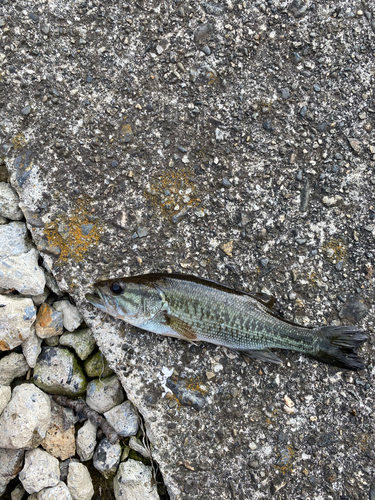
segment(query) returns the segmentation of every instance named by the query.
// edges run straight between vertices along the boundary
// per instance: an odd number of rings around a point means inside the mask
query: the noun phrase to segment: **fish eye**
[[[119,295],[123,292],[124,288],[121,283],[117,282],[113,282],[110,287],[110,289],[115,295]]]

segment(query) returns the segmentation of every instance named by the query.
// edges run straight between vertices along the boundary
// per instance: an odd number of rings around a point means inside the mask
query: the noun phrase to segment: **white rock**
[[[325,205],[330,206],[334,206],[343,200],[343,198],[339,195],[335,195],[331,197],[327,196],[323,197],[323,199],[322,200]]]
[[[119,405],[104,413],[105,417],[118,434],[123,437],[133,436],[137,434],[139,428],[139,424],[138,415],[136,410],[133,405],[130,401],[127,401]]]
[[[39,492],[36,497],[37,500],[72,500],[72,497],[68,487],[65,483],[60,481],[56,486],[44,489]]]
[[[77,435],[76,444],[77,453],[83,462],[90,460],[93,456],[97,441],[96,438],[97,429],[97,425],[93,424],[89,419],[84,424],[79,430]]]
[[[39,493],[42,489],[56,486],[60,480],[60,476],[59,461],[54,457],[45,451],[37,448],[26,452],[25,457],[25,462],[24,467],[20,473],[19,478],[25,489],[29,493]]]
[[[22,350],[27,362],[30,368],[34,368],[41,350],[42,339],[37,336],[33,327],[29,336],[22,344]]]
[[[152,468],[143,464],[144,463],[129,459],[128,461],[120,464],[118,471],[114,479],[114,492],[116,500],[159,500],[159,497],[156,486],[152,481]]]
[[[94,494],[94,490],[90,474],[86,466],[78,462],[71,462],[69,466],[69,470],[67,480],[67,484],[70,492],[72,496],[73,500],[90,500]]]
[[[5,448],[17,449],[24,448],[34,448],[40,444],[50,426],[51,420],[51,408],[50,401],[47,395],[34,385],[26,383],[15,387],[12,394],[12,398],[4,410],[0,418],[0,447]]]
[[[0,490],[2,485],[6,485],[14,478],[15,478],[20,471],[22,467],[24,455],[24,450],[15,450],[5,449],[1,448],[0,451]]]
[[[24,376],[29,369],[29,367],[23,354],[13,352],[8,355],[4,356],[0,361],[0,385],[10,385],[15,378]]]
[[[62,312],[63,316],[63,320],[64,326],[67,330],[71,332],[75,330],[79,327],[83,320],[83,319],[77,308],[68,301],[63,299],[62,301],[58,301],[53,304],[53,307],[58,311]]]
[[[19,220],[23,218],[23,214],[19,207],[19,198],[17,194],[9,184],[4,182],[0,182],[0,216],[2,216],[12,220]]]
[[[93,458],[93,465],[105,478],[109,478],[114,476],[117,470],[117,468],[120,462],[121,454],[121,446],[117,443],[112,445],[106,438],[101,440],[95,451]]]
[[[106,412],[124,401],[124,393],[121,385],[116,375],[115,375],[101,379],[95,379],[90,382],[87,387],[86,403],[93,409],[100,413]]]
[[[32,300],[28,298],[21,298],[12,296],[0,295],[0,350],[9,350],[19,345],[29,337],[33,323],[35,322],[36,316],[36,310]],[[0,375],[0,383],[4,383],[1,380],[1,372]]]
[[[0,416],[11,399],[11,390],[10,386],[0,385]]]
[[[17,256],[28,252],[32,247],[30,243],[26,239],[27,228],[25,224],[20,222],[12,222],[5,225],[0,226],[0,257]]]
[[[38,295],[43,293],[45,285],[45,276],[43,271],[38,264],[38,259],[39,255],[36,249],[33,248],[26,253],[16,256],[10,256],[2,258],[0,262],[0,288],[14,288],[22,294]]]

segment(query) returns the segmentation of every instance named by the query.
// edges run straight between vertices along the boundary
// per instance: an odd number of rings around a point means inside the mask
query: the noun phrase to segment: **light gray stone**
[[[0,448],[0,485],[7,485],[11,480],[15,478],[20,471],[22,467],[24,455],[24,449],[16,450]]]
[[[12,220],[19,220],[23,218],[23,214],[19,207],[19,198],[17,194],[11,186],[11,185],[5,182],[0,182],[0,216],[5,217]]]
[[[2,258],[10,256],[17,256],[28,252],[32,247],[29,241],[26,240],[27,227],[24,223],[20,222],[11,222],[11,223],[4,225],[0,227],[0,255]]]
[[[88,419],[84,424],[79,430],[77,435],[76,444],[77,453],[83,462],[90,460],[93,456],[95,449],[97,440],[96,437],[97,430],[97,426]]]
[[[39,448],[26,452],[25,457],[25,463],[23,468],[19,475],[19,478],[25,489],[28,493],[39,493],[42,489],[56,486],[60,480],[60,476],[59,461],[54,457],[45,451],[44,451]]]
[[[70,462],[67,480],[67,484],[70,492],[72,496],[73,500],[91,500],[94,494],[94,490],[91,478],[89,471],[85,465],[78,462]]]
[[[130,401],[126,401],[120,405],[116,406],[110,410],[104,413],[104,415],[108,421],[120,436],[124,437],[133,436],[137,434],[139,427],[139,423],[137,411],[133,405]]]
[[[29,336],[22,344],[22,350],[26,360],[29,367],[34,368],[41,350],[42,339],[38,338],[33,327]]]
[[[63,334],[60,338],[60,344],[66,346],[72,347],[80,359],[84,360],[92,353],[96,346],[95,340],[92,333],[91,329],[87,328],[86,329],[78,330],[74,332],[70,333]]]
[[[143,464],[141,462],[130,459],[128,461],[120,464],[118,471],[114,479],[114,492],[116,500],[159,500],[156,484],[152,480],[152,468]]]
[[[3,357],[0,361],[0,385],[10,385],[12,381],[16,378],[21,377],[25,375],[29,369],[29,367],[23,354],[13,352]]]
[[[21,344],[25,340],[30,336],[31,330],[36,318],[36,310],[32,300],[28,298],[21,298],[12,296],[0,295],[0,350],[10,350]],[[0,383],[1,381],[1,372],[0,374]]]
[[[50,290],[46,286],[43,293],[38,295],[32,296],[31,297],[33,301],[35,306],[38,307],[42,305],[47,299],[50,294]]]
[[[0,416],[11,399],[11,388],[8,386],[4,385],[0,385]]]
[[[81,395],[85,393],[87,382],[86,377],[74,354],[68,349],[56,347],[44,347],[35,366],[33,379],[35,384],[46,392],[54,394],[61,394],[73,397]]]
[[[114,375],[109,377],[101,379],[94,379],[88,384],[87,389],[86,403],[93,409],[100,413],[105,413],[117,405],[122,403],[124,400],[124,393],[121,385],[116,375]]]
[[[37,250],[33,248],[27,253],[16,256],[3,257],[0,262],[0,288],[14,288],[22,294],[38,295],[43,292],[45,285],[45,278],[43,270],[39,267],[38,262],[39,254]]]
[[[101,440],[96,449],[93,458],[93,465],[105,478],[109,478],[114,476],[117,470],[117,468],[120,462],[121,454],[121,447],[118,443],[112,444],[106,439]]]
[[[0,227],[0,288],[9,289],[14,288],[21,293],[25,294],[36,295],[43,293],[45,284],[45,278],[43,270],[38,266],[38,253],[36,249],[32,247],[30,243],[26,238],[27,229],[25,224],[20,222],[12,222]]]
[[[37,447],[44,438],[51,422],[51,406],[48,396],[32,384],[25,383],[14,388],[12,398],[4,410],[0,418],[0,447],[15,449],[28,448],[28,449]]]
[[[77,308],[67,300],[63,300],[61,301],[57,301],[52,305],[56,310],[62,312],[63,316],[63,322],[64,326],[68,331],[72,332],[78,328],[82,322],[83,319]]]
[[[64,482],[60,481],[57,485],[53,487],[45,488],[39,492],[36,496],[37,500],[72,500],[72,497],[68,487]]]

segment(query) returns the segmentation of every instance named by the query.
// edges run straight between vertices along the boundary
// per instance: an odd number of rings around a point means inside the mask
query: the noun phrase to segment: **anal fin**
[[[280,358],[268,349],[264,349],[262,350],[239,350],[237,351],[238,353],[248,357],[254,359],[262,361],[269,362],[276,364],[281,364],[282,362]]]

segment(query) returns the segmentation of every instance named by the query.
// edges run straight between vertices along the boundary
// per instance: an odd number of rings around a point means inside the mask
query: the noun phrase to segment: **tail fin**
[[[363,360],[357,354],[358,349],[367,339],[367,334],[351,326],[329,326],[320,328],[317,333],[321,337],[318,346],[318,351],[312,356],[316,359],[333,365],[354,370],[362,370],[365,366]]]

